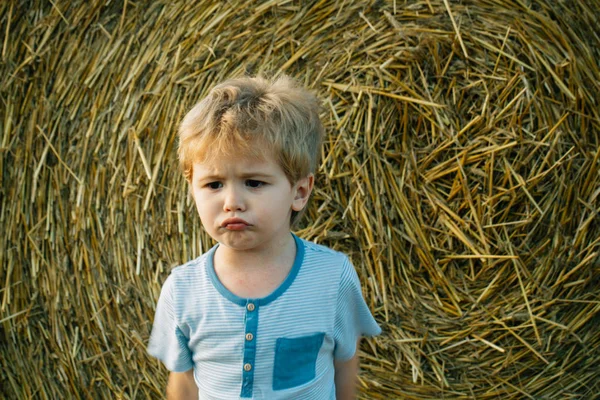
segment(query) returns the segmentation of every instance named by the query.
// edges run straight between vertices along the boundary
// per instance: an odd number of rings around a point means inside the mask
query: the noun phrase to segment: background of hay
[[[202,253],[212,245],[200,226],[176,162],[176,127],[185,112],[218,80],[237,74],[284,71],[318,92],[325,105],[323,117],[328,133],[316,193],[300,235],[351,254],[362,280],[366,297],[385,334],[362,344],[362,397],[377,399],[484,398],[591,399],[600,393],[597,364],[600,360],[599,219],[599,126],[600,58],[599,1],[480,0],[258,2],[80,1],[12,1],[1,2],[0,127],[0,393],[6,398],[161,398],[167,370],[145,354],[156,298],[170,268]]]

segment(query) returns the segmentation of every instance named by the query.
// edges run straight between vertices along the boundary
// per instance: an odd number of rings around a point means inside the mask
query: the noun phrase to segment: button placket
[[[252,397],[253,393],[253,381],[255,365],[256,349],[256,335],[258,324],[258,314],[259,308],[255,301],[247,300],[245,306],[245,318],[244,349],[242,369],[242,385],[240,397],[245,398]]]

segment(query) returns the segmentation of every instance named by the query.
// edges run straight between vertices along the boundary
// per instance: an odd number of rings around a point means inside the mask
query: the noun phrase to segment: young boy
[[[161,360],[170,372],[167,393],[169,399],[188,398],[213,399],[354,399],[358,363],[357,350],[360,337],[378,335],[380,330],[364,301],[356,272],[346,255],[296,237],[290,230],[305,208],[313,187],[324,128],[319,120],[317,98],[285,76],[274,81],[257,78],[233,79],[218,85],[185,116],[180,128],[179,158],[204,228],[218,244],[200,257],[174,269],[164,283],[157,306],[148,352]]]

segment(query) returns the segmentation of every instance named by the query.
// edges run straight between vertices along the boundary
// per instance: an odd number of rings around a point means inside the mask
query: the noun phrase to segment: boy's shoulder
[[[305,240],[302,240],[304,245],[304,260],[303,264],[310,276],[315,277],[320,281],[339,288],[344,287],[354,287],[359,285],[358,276],[353,263],[347,254],[333,249],[326,246]]]
[[[328,259],[332,261],[336,261],[344,263],[349,261],[349,257],[345,253],[335,250],[324,245],[315,243],[304,239],[301,239],[304,245],[305,256],[318,257]]]
[[[194,259],[188,261],[171,269],[170,274],[171,279],[176,281],[179,283],[189,281],[199,277],[199,275],[204,275],[205,265],[206,261],[210,251],[208,251]]]
[[[325,253],[332,254],[344,254],[324,245],[313,242],[306,239],[299,239],[303,242],[304,246],[311,249],[312,250]]]

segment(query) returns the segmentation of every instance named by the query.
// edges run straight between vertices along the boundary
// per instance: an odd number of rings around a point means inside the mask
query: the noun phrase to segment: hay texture
[[[168,372],[145,352],[160,287],[171,268],[201,254],[213,244],[201,227],[176,160],[176,128],[184,113],[219,80],[244,73],[287,73],[317,92],[324,104],[322,118],[328,131],[314,197],[299,235],[350,254],[359,273],[366,298],[385,334],[362,342],[361,399],[590,399],[599,397],[600,329],[600,216],[600,106],[600,0],[546,0],[266,1],[252,2],[7,0],[0,2],[0,397],[14,399],[162,398]]]

